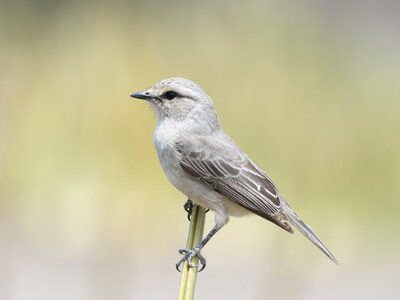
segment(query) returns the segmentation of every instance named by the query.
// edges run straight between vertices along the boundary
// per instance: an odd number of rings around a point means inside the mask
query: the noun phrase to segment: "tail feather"
[[[339,266],[339,264],[337,260],[334,256],[326,247],[320,240],[314,232],[311,227],[302,221],[288,205],[287,206],[285,210],[284,208],[284,212],[291,224],[292,224],[306,237],[323,252],[330,259]]]

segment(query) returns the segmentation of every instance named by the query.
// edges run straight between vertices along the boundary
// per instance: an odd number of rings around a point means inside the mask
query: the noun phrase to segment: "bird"
[[[330,259],[338,265],[338,260],[334,256],[321,241],[311,227],[301,220],[280,193],[272,180],[222,129],[212,100],[200,86],[191,80],[177,77],[162,80],[149,89],[131,94],[131,97],[147,101],[153,109],[156,116],[156,126],[153,137],[155,148],[162,168],[169,182],[196,204],[215,213],[215,225],[199,244],[192,249],[180,249],[181,258],[175,266],[179,272],[181,264],[187,261],[190,267],[198,267],[192,261],[196,255],[201,265],[200,272],[206,265],[206,261],[201,253],[202,249],[209,241],[229,220],[230,216],[239,217],[253,213],[270,221],[288,232],[294,233],[290,225],[295,227],[316,246]]]

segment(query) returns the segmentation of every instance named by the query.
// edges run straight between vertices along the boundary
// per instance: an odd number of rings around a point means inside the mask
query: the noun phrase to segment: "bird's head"
[[[131,97],[148,101],[150,103],[156,114],[158,122],[160,122],[168,118],[171,118],[178,121],[182,121],[188,118],[198,120],[195,122],[217,122],[215,113],[212,101],[199,85],[187,79],[181,78],[170,78],[161,81],[149,89],[141,92],[132,93]]]

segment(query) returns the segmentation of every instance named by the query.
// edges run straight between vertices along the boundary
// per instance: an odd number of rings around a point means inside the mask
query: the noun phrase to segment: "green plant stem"
[[[189,230],[186,248],[188,249],[192,249],[200,243],[202,239],[204,230],[205,218],[205,211],[201,206],[194,205],[193,208]],[[197,273],[199,266],[195,267],[189,267],[188,263],[185,261],[182,271],[182,274],[178,300],[189,300],[193,299],[195,286],[197,277]],[[199,263],[197,256],[192,259],[192,263],[197,266]]]

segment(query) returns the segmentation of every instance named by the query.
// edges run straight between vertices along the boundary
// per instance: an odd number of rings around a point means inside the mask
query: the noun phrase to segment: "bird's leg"
[[[206,260],[200,253],[201,250],[206,244],[216,233],[221,227],[222,229],[222,225],[216,224],[212,229],[200,243],[193,249],[181,249],[180,248],[179,253],[183,255],[183,256],[176,265],[176,269],[180,272],[180,265],[185,261],[189,262],[188,263],[189,267],[196,267],[199,265],[195,265],[191,262],[194,256],[197,256],[199,260],[201,265],[202,265],[199,271],[199,272],[203,270],[206,266]]]
[[[191,220],[191,216],[193,209],[193,203],[189,198],[185,203],[183,207],[184,207],[184,209],[187,213],[187,217],[189,221]]]

